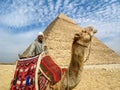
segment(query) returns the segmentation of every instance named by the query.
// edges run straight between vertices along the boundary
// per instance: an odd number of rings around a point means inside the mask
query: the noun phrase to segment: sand
[[[81,81],[74,90],[120,90],[120,64],[106,64],[102,65],[85,65],[84,68],[82,75]],[[0,90],[9,90],[11,79],[12,79],[15,68],[15,65],[0,65]]]

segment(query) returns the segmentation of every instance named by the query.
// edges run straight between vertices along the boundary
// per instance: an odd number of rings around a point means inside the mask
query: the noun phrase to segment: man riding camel
[[[35,56],[41,54],[42,52],[47,50],[47,48],[44,42],[43,41],[44,35],[41,31],[40,33],[39,31],[37,39],[32,43],[29,51],[28,56],[33,56],[34,55]]]
[[[32,44],[31,44],[28,52],[27,53],[26,58],[32,57],[40,54],[41,54],[44,50],[46,54],[47,52],[47,47],[43,41],[44,37],[44,36],[43,32],[39,32],[37,37],[38,38],[34,40]],[[20,54],[19,56],[18,54],[19,58],[23,58]]]

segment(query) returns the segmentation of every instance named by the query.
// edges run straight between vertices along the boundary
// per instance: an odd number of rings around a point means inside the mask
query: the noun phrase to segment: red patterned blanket
[[[10,90],[36,90],[35,83],[35,74],[38,60],[38,56],[35,56],[37,57],[27,59],[25,60],[18,60],[16,67],[16,70],[15,71],[13,81],[12,79]]]
[[[52,84],[54,84],[58,82],[61,78],[61,68],[54,62],[50,56],[46,56],[42,58],[40,66],[43,71],[50,79]]]
[[[10,90],[36,90],[35,80],[37,79],[35,79],[36,75],[36,70],[38,69],[37,66],[39,59],[38,61],[39,56],[37,56],[35,57],[26,59],[22,59],[18,60],[15,71],[13,79],[11,83]],[[44,73],[44,74],[43,74],[38,75],[38,82],[37,80],[39,87],[39,89],[42,90],[46,90],[47,85],[50,83],[53,85],[54,84],[58,82],[61,78],[61,68],[54,62],[50,56],[44,56],[41,60],[40,67]],[[43,75],[45,74],[48,78],[49,76],[50,81]]]

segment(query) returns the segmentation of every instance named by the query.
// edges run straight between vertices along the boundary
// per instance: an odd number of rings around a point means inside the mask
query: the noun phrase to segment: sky
[[[47,26],[61,13],[62,13],[73,19],[74,21],[82,27],[93,26],[96,30],[97,28],[98,32],[95,36],[118,54],[120,55],[120,43],[119,45],[120,39],[120,0],[0,0],[0,62],[13,62],[17,60],[18,58],[18,54],[23,52],[33,41],[36,37],[38,32],[40,31],[44,31]]]

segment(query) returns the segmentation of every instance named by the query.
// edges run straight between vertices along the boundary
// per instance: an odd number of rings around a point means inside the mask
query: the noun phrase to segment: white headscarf
[[[39,31],[38,36],[40,35],[44,36],[43,32],[40,32]]]

